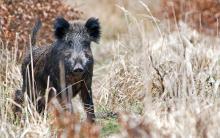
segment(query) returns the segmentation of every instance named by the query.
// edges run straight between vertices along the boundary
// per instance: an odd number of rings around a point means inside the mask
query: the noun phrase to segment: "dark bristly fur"
[[[33,29],[32,28],[31,39],[31,45],[34,46],[36,45],[36,39],[37,33],[41,27],[42,25],[42,21],[41,23],[40,19],[37,19],[37,20]]]
[[[88,120],[93,122],[95,118],[92,95],[92,88],[91,90],[93,71],[93,57],[92,52],[90,46],[91,42],[98,42],[100,38],[100,25],[98,19],[91,18],[85,23],[78,22],[70,23],[63,18],[60,17],[55,20],[54,27],[55,31],[54,32],[56,39],[52,45],[48,46],[40,47],[36,47],[35,45],[36,33],[39,29],[41,23],[37,22],[33,30],[32,44],[34,46],[32,51],[33,55],[33,62],[34,86],[32,82],[33,78],[31,76],[32,72],[31,67],[31,55],[29,54],[24,58],[22,66],[22,70],[23,82],[22,91],[16,91],[15,97],[15,101],[21,104],[23,100],[23,95],[26,91],[33,103],[34,100],[34,96],[36,96],[37,102],[37,107],[38,112],[42,112],[45,107],[45,90],[47,86],[47,80],[50,76],[49,87],[54,87],[58,93],[63,92],[57,95],[57,97],[61,104],[67,105],[69,101],[68,100],[75,96],[79,93],[85,108],[87,115]],[[69,89],[65,90],[63,86],[70,88],[71,88],[71,93],[68,92]],[[49,92],[49,100],[53,97]],[[15,112],[20,111],[20,110],[17,106]],[[65,84],[63,85],[62,78],[64,78]],[[67,97],[61,97],[64,93]],[[35,90],[31,89],[34,87]]]

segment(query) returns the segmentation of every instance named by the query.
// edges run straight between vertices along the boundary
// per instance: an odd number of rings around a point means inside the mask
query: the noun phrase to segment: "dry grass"
[[[145,17],[146,9],[145,11],[144,7],[139,4],[138,1],[130,0],[86,0],[82,1],[80,0],[76,0],[76,3],[71,0],[67,0],[68,3],[74,5],[75,8],[86,13],[83,18],[87,18],[92,16],[97,17],[99,18],[102,24],[102,31],[105,39],[109,40],[116,39],[117,39],[118,35],[122,33],[126,33],[128,32],[127,23],[130,23],[129,19],[126,19],[126,14],[128,14],[124,12],[118,7],[123,7],[133,14],[134,14],[136,18],[143,19],[145,19],[149,17]],[[149,0],[144,0],[142,1],[146,3],[152,7],[154,7],[160,1],[158,0],[154,0],[154,2],[150,2]],[[147,29],[151,29],[152,25],[152,24],[148,22],[144,22],[145,26],[149,26],[148,27]]]
[[[118,35],[116,39],[102,41],[99,46],[93,46],[93,49],[96,62],[94,73],[93,87],[97,117],[97,124],[103,125],[100,118],[108,119],[115,116],[119,113],[118,123],[122,126],[119,132],[109,137],[219,137],[220,105],[219,101],[220,67],[219,63],[220,51],[219,46],[220,42],[217,38],[205,36],[191,29],[185,24],[180,22],[174,26],[179,28],[173,32],[167,27],[167,23],[159,22],[151,16],[147,6],[143,3],[137,2],[136,4],[143,8],[146,12],[142,18],[120,6],[117,10],[122,11],[123,15],[120,20],[114,19],[115,22],[120,23],[123,18],[125,22],[123,27],[127,28],[126,33]],[[19,71],[20,66],[16,64],[14,52],[10,52],[3,48],[1,49],[0,68],[1,77],[0,86],[0,103],[2,108],[0,108],[0,133],[5,137],[55,137],[60,135],[64,136],[69,133],[72,135],[75,131],[77,125],[77,136],[81,135],[80,129],[85,126],[78,116],[71,117],[67,114],[56,113],[54,118],[48,112],[48,116],[39,116],[27,102],[24,108],[24,119],[19,122],[12,122],[13,118],[10,107],[11,101],[10,96],[14,89],[19,88],[21,83],[21,77]],[[95,137],[99,136],[99,127],[95,126],[86,125],[85,134],[93,133]],[[153,24],[156,31],[152,32],[147,31],[146,25],[150,22]],[[109,24],[107,19],[101,17],[102,24]],[[62,115],[74,123],[68,124]],[[109,37],[110,34],[104,32],[104,36]],[[50,124],[55,118],[55,123],[51,126]],[[89,126],[92,131],[87,132]],[[76,111],[82,112],[81,109]],[[115,3],[111,1],[110,4]]]
[[[167,18],[178,21],[183,20],[187,23],[193,28],[197,29],[200,32],[210,35],[219,35],[219,28],[220,28],[219,24],[219,20],[220,12],[219,13],[220,8],[220,4],[218,0],[160,0],[162,1],[161,8],[160,7],[161,12],[159,14],[166,18]]]
[[[125,137],[144,137],[148,136],[153,137],[218,137],[219,135],[218,131],[219,109],[219,76],[219,40],[216,38],[205,36],[191,29],[185,24],[181,22],[174,26],[179,28],[173,32],[168,28],[166,23],[155,24],[155,29],[159,26],[160,30],[155,33],[149,34],[146,30],[144,23],[144,19],[135,18],[133,13],[125,11],[130,22],[126,26],[129,28],[128,33],[120,37],[109,45],[103,45],[105,51],[95,54],[100,58],[107,55],[112,54],[112,60],[103,62],[95,73],[96,77],[95,82],[95,88],[98,92],[98,100],[97,105],[105,103],[106,108],[110,108],[111,111],[118,112],[123,111],[136,114],[133,115],[123,114],[119,122],[125,129],[121,129],[121,133],[118,137],[124,136]],[[146,7],[146,5],[141,6]]]

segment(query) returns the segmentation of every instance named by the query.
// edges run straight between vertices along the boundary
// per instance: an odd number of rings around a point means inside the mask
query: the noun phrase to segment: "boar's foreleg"
[[[87,85],[84,83],[83,82],[81,91],[80,96],[84,105],[84,109],[86,110],[87,116],[87,120],[91,122],[95,122],[95,118],[94,107],[92,96],[92,92],[91,85]]]

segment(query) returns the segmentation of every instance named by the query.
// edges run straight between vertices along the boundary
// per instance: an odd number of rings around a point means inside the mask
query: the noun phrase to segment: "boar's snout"
[[[77,76],[82,76],[85,72],[83,66],[79,63],[78,63],[74,66],[73,71],[72,73]]]

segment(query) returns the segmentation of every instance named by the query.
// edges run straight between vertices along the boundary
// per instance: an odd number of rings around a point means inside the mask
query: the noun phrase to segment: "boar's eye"
[[[65,52],[64,55],[65,58],[70,58],[71,57],[71,53],[69,52]]]
[[[83,41],[82,43],[84,48],[87,48],[90,44],[90,42],[88,41]]]
[[[73,41],[68,41],[68,45],[71,47],[73,45]]]

